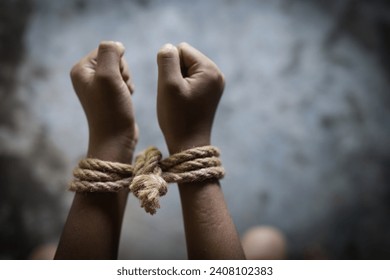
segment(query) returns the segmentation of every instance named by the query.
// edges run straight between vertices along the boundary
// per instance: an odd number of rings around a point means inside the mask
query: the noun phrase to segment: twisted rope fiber
[[[77,192],[116,192],[121,190],[127,188],[141,201],[141,205],[149,214],[155,214],[158,207],[160,209],[159,198],[167,193],[167,187],[168,183],[179,183],[200,182],[211,178],[219,179],[223,178],[224,172],[219,156],[220,154],[218,148],[211,146],[203,146],[194,148],[172,155],[166,159],[162,159],[162,154],[156,147],[150,147],[142,152],[136,157],[134,165],[112,162],[89,158],[81,160],[73,172],[74,180],[70,183],[69,190]]]

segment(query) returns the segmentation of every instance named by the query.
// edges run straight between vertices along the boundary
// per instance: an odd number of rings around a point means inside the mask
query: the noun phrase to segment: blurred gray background
[[[389,83],[390,15],[389,2],[377,0],[312,0],[213,1],[91,0],[0,0],[0,259],[25,259],[37,245],[50,242],[57,242],[73,196],[65,190],[73,168],[87,149],[87,126],[85,117],[70,83],[69,72],[73,64],[104,40],[119,40],[127,47],[126,55],[136,87],[134,98],[137,119],[141,133],[137,151],[155,144],[167,154],[165,145],[157,124],[155,104],[157,75],[156,52],[165,43],[188,42],[212,58],[226,75],[227,86],[216,117],[213,134],[213,144],[220,147],[227,175],[222,184],[229,208],[240,235],[254,225],[272,225],[284,232],[288,242],[288,257],[292,259],[390,259],[390,169],[390,87]],[[180,204],[176,185],[171,185],[168,194],[161,201],[162,207],[154,217],[146,214],[133,196],[129,198],[121,240],[120,259],[185,259],[186,254]]]

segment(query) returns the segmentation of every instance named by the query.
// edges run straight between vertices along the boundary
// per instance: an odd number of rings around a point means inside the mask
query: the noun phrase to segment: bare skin
[[[159,69],[157,109],[159,123],[165,137],[168,148],[171,154],[197,146],[209,145],[213,120],[224,86],[224,78],[217,66],[203,54],[187,44],[181,44],[177,48],[171,45],[164,46],[158,53],[158,63]],[[131,163],[134,149],[138,136],[131,99],[133,88],[127,66],[123,58],[124,46],[113,42],[102,42],[98,49],[93,51],[72,68],[71,75],[73,85],[86,114],[89,127],[89,140],[88,157],[118,162]],[[55,259],[116,259],[117,255],[121,226],[128,193],[124,191],[119,193],[76,193],[55,255]],[[179,185],[187,241],[188,255],[190,259],[241,259],[245,258],[235,227],[229,214],[218,180],[211,180],[206,182]]]
[[[163,133],[170,153],[173,154],[193,147],[210,145],[211,133],[215,113],[224,88],[224,77],[214,62],[188,44],[182,43],[178,47],[168,44],[162,47],[157,55],[158,69],[158,87],[157,108],[159,125]],[[224,197],[218,180],[211,180],[203,183],[179,184],[188,253],[189,259],[246,259],[240,241],[240,240],[226,205]]]
[[[101,43],[98,48],[82,59],[72,68],[71,77],[74,88],[87,117],[89,128],[89,144],[87,157],[118,162],[131,163],[133,156],[133,151],[138,138],[138,132],[134,117],[131,95],[133,89],[128,68],[123,56],[125,50],[122,44],[110,41]],[[76,193],[55,255],[55,259],[116,259],[117,257],[122,221],[128,194],[128,190],[117,193]]]

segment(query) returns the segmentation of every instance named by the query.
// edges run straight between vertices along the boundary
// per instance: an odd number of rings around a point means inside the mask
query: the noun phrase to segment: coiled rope
[[[219,158],[220,153],[216,147],[210,146],[203,146],[190,149],[173,155],[163,160],[161,152],[156,147],[150,147],[142,152],[136,157],[134,165],[112,162],[89,158],[81,160],[73,172],[74,178],[70,184],[69,190],[77,192],[116,192],[121,190],[127,188],[140,200],[141,204],[145,211],[153,215],[160,206],[159,202],[159,198],[167,193],[167,187],[168,183],[180,183],[199,182],[213,178],[220,179],[224,177],[224,171]]]

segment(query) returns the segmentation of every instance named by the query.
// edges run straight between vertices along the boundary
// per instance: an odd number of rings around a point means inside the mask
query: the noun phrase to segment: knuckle
[[[70,72],[70,76],[72,80],[76,80],[80,77],[81,73],[81,66],[78,64],[77,64],[73,66]]]
[[[221,72],[220,71],[219,79],[219,83],[222,89],[225,87],[225,82],[226,84],[225,80],[225,77],[223,73]]]
[[[223,89],[225,84],[225,78],[222,72],[215,66],[211,67],[209,67],[208,74],[211,83],[215,86],[221,89]]]
[[[172,58],[173,54],[173,50],[169,48],[165,47],[161,49],[160,49],[158,53],[158,59],[161,60],[168,59]]]
[[[190,45],[186,42],[181,42],[178,46],[179,49],[188,48],[189,46]]]

